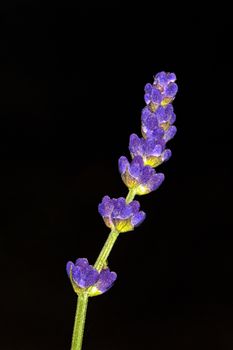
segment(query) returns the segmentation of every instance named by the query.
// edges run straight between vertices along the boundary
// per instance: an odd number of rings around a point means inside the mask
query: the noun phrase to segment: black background
[[[131,132],[140,133],[140,113],[144,106],[143,89],[145,84],[152,81],[153,75],[162,70],[176,72],[179,92],[174,103],[178,132],[169,145],[173,152],[172,158],[159,169],[165,173],[166,180],[156,192],[139,198],[142,208],[147,214],[147,219],[136,231],[122,235],[114,248],[109,261],[111,269],[118,273],[118,279],[111,291],[90,301],[83,349],[221,349],[233,349],[232,229],[232,182],[230,169],[232,149],[232,43],[230,11],[223,5],[205,9],[190,3],[179,8],[160,3],[127,6],[116,2],[82,5],[75,2],[51,3],[7,1],[0,4],[0,134],[1,180],[0,185],[1,221],[0,247],[1,251],[1,327],[0,350],[69,349],[71,339],[76,300],[65,272],[66,261],[86,256],[93,264],[109,232],[97,211],[97,205],[106,193],[112,197],[125,196],[127,191],[118,174],[117,161],[121,155],[128,155],[128,140]]]

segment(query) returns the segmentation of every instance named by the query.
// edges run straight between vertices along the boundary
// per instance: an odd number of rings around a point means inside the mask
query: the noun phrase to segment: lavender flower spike
[[[76,260],[75,264],[72,262],[68,262],[66,266],[66,270],[74,289],[77,294],[82,294],[84,290],[88,291],[88,296],[95,296],[103,293],[110,289],[117,277],[116,272],[110,272],[109,268],[104,269],[99,272],[92,266],[88,262],[87,258],[80,258]]]
[[[113,230],[115,230],[118,232],[125,232],[132,231],[136,226],[140,225],[145,218],[145,214],[143,211],[139,211],[140,205],[138,201],[133,201],[127,205],[125,198],[121,197],[117,199],[113,198],[112,200],[109,196],[105,196],[102,200],[98,207],[98,210],[104,221],[106,225]]]
[[[166,161],[171,157],[171,150],[166,147],[167,142],[175,136],[177,128],[173,125],[176,119],[172,104],[178,89],[176,82],[176,77],[174,73],[161,72],[155,75],[153,83],[149,83],[145,85],[145,92],[144,99],[147,106],[143,108],[141,116],[141,127],[142,137],[139,137],[135,134],[131,134],[129,144],[129,149],[132,161],[123,156],[119,158],[118,165],[122,180],[128,188],[128,193],[126,198],[111,198],[105,195],[98,206],[98,210],[105,223],[111,230],[99,254],[94,266],[90,265],[86,258],[77,259],[75,263],[71,262],[67,263],[66,269],[74,290],[78,295],[78,305],[75,317],[74,327],[71,350],[81,350],[87,308],[88,302],[88,298],[94,296],[104,293],[111,288],[117,277],[116,272],[111,272],[107,266],[107,260],[114,245],[120,233],[134,230],[134,228],[142,223],[146,215],[143,211],[140,211],[140,205],[138,201],[134,200],[135,196],[147,194],[157,189],[164,180],[164,174],[156,172],[154,168]]]
[[[131,165],[128,161],[126,157],[122,156],[119,160],[119,170],[123,181],[129,189],[134,190],[135,194],[142,195],[147,194],[155,190],[160,186],[164,179],[164,174],[160,173],[156,173],[152,167],[148,165],[144,166],[143,158],[137,155],[132,160]]]

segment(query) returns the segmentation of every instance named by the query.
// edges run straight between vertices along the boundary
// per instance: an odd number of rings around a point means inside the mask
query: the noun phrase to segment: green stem
[[[88,302],[88,293],[83,293],[85,294],[81,294],[78,296],[76,313],[72,339],[72,343],[71,350],[80,350],[82,349],[82,345],[84,330],[85,321]]]
[[[118,231],[113,229],[110,233],[99,255],[94,266],[98,271],[102,271],[101,270],[104,266],[109,255],[118,236],[119,236],[119,232]],[[130,203],[133,200],[136,193],[135,189],[130,189],[126,198],[126,203]]]
[[[94,268],[98,270],[99,272],[103,268],[109,255],[116,240],[119,234],[119,232],[113,229],[110,233],[99,255],[94,266]]]
[[[136,194],[136,190],[134,189],[130,189],[126,198],[126,202],[127,204],[131,202],[131,200],[132,202]]]
[[[72,345],[71,350],[82,350],[82,345],[84,330],[88,300],[88,293],[83,293],[78,296],[77,306],[74,326],[72,340]],[[101,271],[104,266],[109,255],[119,235],[119,231],[112,229],[98,257],[94,266],[96,270]],[[133,200],[136,193],[135,189],[130,189],[126,198],[126,203],[130,203]]]

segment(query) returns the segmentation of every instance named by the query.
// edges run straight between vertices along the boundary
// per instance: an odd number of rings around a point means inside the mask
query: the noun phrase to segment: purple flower
[[[151,112],[148,106],[145,107],[142,111],[141,119],[142,123],[141,129],[143,137],[146,139],[153,139],[157,142],[161,142],[161,140],[166,140],[167,143],[168,139],[167,137],[165,137],[166,133],[171,126],[175,121],[176,120],[176,116],[173,110],[173,108],[172,104],[168,104],[167,106],[163,107],[164,106],[159,106],[156,110],[155,112]]]
[[[139,195],[143,195],[151,192],[155,190],[160,186],[164,179],[164,174],[160,173],[156,173],[156,172],[152,167],[148,165],[144,166],[143,158],[138,155],[133,158],[132,163],[129,163],[126,157],[122,156],[119,160],[119,170],[123,181],[129,189],[134,189],[135,193]]]
[[[97,282],[99,275],[98,271],[97,270],[92,267],[94,266],[89,265],[88,260],[84,258],[80,258],[76,260],[75,264],[71,263],[73,262],[68,262],[66,268],[69,278],[71,273],[73,282],[80,288],[87,288],[93,285]]]
[[[152,130],[157,127],[158,127],[158,121],[154,113],[150,111],[149,107],[147,105],[142,111],[141,118],[142,124],[146,126],[148,128]]]
[[[176,75],[173,73],[167,73],[163,71],[158,73],[157,73],[154,80],[154,85],[156,85],[163,89],[167,87],[169,83],[176,81]]]
[[[175,135],[177,131],[177,128],[174,126],[170,126],[166,132],[165,131],[164,138],[165,142],[167,142],[172,139]]]
[[[161,91],[154,87],[153,86],[150,92],[146,92],[144,96],[144,101],[145,99],[146,104],[150,104],[151,102],[156,105],[157,105],[158,103],[159,105],[162,100],[162,96]],[[150,90],[148,89],[144,88],[146,89],[144,90]]]
[[[145,165],[150,165],[151,167],[155,167],[159,165],[163,162],[168,160],[171,156],[171,151],[168,149],[165,150],[165,142],[166,141],[161,138],[158,142],[153,138],[146,139],[142,138],[140,138],[135,134],[130,135],[129,148],[132,158],[136,156],[141,156]]]
[[[126,232],[131,231],[137,226],[142,223],[145,218],[145,214],[143,211],[139,211],[140,209],[140,205],[138,201],[133,201],[127,204],[125,198],[121,197],[117,199],[113,198],[112,200],[109,196],[105,196],[102,200],[98,207],[98,210],[104,221],[107,226],[120,232]]]
[[[154,80],[154,84],[162,88],[166,87],[166,86],[168,82],[168,80],[167,73],[163,71],[158,73],[157,73]]]
[[[176,116],[174,112],[174,109],[172,104],[168,104],[164,109],[165,111],[166,119],[159,122],[164,123],[169,122],[169,125],[171,125],[175,122],[176,118]]]
[[[178,88],[177,84],[173,83],[169,83],[165,89],[165,95],[168,97],[174,97],[176,94],[178,90]]]
[[[88,292],[89,296],[92,296],[104,293],[112,286],[117,277],[116,272],[110,272],[109,268],[104,269],[99,272],[91,265],[89,265],[87,258],[78,258],[75,263],[69,261],[66,266],[66,270],[69,277],[71,281],[75,291],[79,294],[84,290],[91,289]]]
[[[99,278],[96,284],[96,288],[102,293],[106,292],[107,290],[111,288],[113,284],[117,277],[117,275],[115,272],[111,272],[109,268],[107,268],[100,271]]]
[[[145,93],[147,93],[151,94],[153,86],[152,88],[152,85],[149,83],[146,84],[144,89]]]
[[[152,112],[155,112],[156,110],[160,105],[165,106],[169,104],[174,98],[177,92],[178,88],[176,82],[175,84],[176,77],[174,73],[167,73],[163,71],[157,74],[154,79],[153,85],[149,84],[146,84],[145,89],[145,93],[144,97],[146,104],[150,106],[149,107]]]
[[[164,131],[162,127],[159,125],[158,120],[158,115],[155,113],[150,111],[149,107],[147,105],[142,111],[141,119],[142,123],[141,131],[144,138],[154,138],[156,142],[157,141],[160,140],[164,135]]]

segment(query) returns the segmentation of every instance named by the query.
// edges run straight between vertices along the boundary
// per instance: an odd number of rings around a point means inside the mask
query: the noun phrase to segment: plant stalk
[[[74,325],[71,350],[81,350],[82,346],[84,330],[88,301],[88,292],[78,295],[77,306]],[[119,231],[112,229],[98,257],[94,266],[95,269],[100,272],[106,264],[107,259],[119,235]],[[135,190],[130,189],[128,193],[126,200],[127,204],[131,202],[134,198],[135,194]]]
[[[88,295],[87,293],[83,293],[78,296],[76,312],[74,326],[73,330],[72,343],[71,350],[81,350],[82,346],[84,330],[88,301]]]
[[[119,235],[119,232],[116,230],[111,230],[111,231],[100,253],[98,257],[94,266],[95,269],[97,269],[97,271],[101,271],[104,266],[109,255],[116,240]]]

